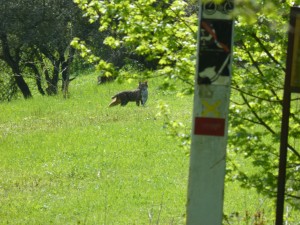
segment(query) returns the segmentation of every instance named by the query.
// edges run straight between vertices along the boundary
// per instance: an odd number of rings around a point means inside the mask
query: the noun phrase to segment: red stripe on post
[[[224,136],[225,132],[225,119],[221,118],[210,118],[200,117],[196,117],[195,119],[195,123],[194,134],[196,135],[200,135],[219,136]]]

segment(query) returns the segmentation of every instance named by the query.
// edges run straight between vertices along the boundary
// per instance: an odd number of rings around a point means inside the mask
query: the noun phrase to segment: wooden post
[[[282,225],[283,223],[285,193],[286,173],[286,169],[288,150],[289,120],[290,114],[290,110],[291,92],[300,92],[300,7],[292,7],[290,14],[290,25],[288,41],[287,59],[286,66],[286,73],[285,80],[283,101],[282,118],[281,136],[280,145],[280,153],[278,174],[277,193],[276,218],[276,225]]]

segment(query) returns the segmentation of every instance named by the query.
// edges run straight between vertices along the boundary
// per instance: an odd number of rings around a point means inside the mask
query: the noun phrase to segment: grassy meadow
[[[138,224],[184,224],[189,159],[186,151],[179,146],[179,142],[168,136],[164,127],[164,118],[158,115],[158,102],[163,102],[169,105],[171,117],[189,125],[191,121],[192,105],[192,96],[177,97],[175,93],[162,91],[157,88],[158,84],[156,80],[149,80],[149,98],[146,107],[137,107],[133,102],[124,107],[107,107],[113,94],[122,90],[132,89],[137,86],[136,81],[120,83],[116,82],[98,86],[96,81],[97,73],[77,77],[70,85],[70,99],[65,99],[61,96],[43,97],[36,94],[34,98],[29,100],[22,99],[0,104],[0,224]],[[257,221],[264,221],[259,224],[272,224],[274,213],[273,203],[251,190],[242,190],[237,183],[230,183],[226,185],[224,209],[228,219],[223,224],[253,224]]]
[[[114,83],[98,86],[96,82],[96,76],[82,76],[71,83],[70,88],[71,97],[65,101],[62,96],[48,97],[41,97],[37,95],[31,100],[18,100],[8,103],[0,104],[0,224],[157,224],[182,224],[184,220],[188,159],[185,152],[180,149],[173,139],[168,137],[163,127],[163,118],[157,116],[157,101],[174,99],[174,96],[158,91],[149,80],[149,89],[150,95],[146,107],[137,107],[134,103],[130,103],[125,107],[107,107],[114,93],[125,89],[133,89],[138,85],[134,82],[120,84]],[[170,107],[175,116],[182,116],[189,122],[191,111],[191,96]]]

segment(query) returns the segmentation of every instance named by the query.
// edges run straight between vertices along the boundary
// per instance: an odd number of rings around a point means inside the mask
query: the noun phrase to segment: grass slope
[[[126,83],[122,84],[115,83],[97,86],[93,75],[80,77],[72,83],[70,88],[71,98],[65,101],[62,97],[36,97],[28,101],[20,100],[9,103],[4,103],[0,105],[0,211],[0,224],[163,224],[182,224],[184,220],[188,163],[188,159],[175,141],[168,137],[163,127],[162,118],[156,116],[157,112],[157,99],[170,100],[175,95],[167,95],[155,89],[151,81],[149,90],[150,96],[146,107],[136,107],[135,103],[130,103],[125,107],[118,107],[108,108],[111,96],[117,91],[135,88],[136,84]],[[174,113],[184,115],[188,121],[191,110],[190,96],[188,102],[182,98],[171,108]]]
[[[149,80],[149,99],[146,107],[136,107],[134,103],[130,103],[125,107],[108,108],[111,96],[120,90],[136,88],[136,83],[112,83],[100,86],[96,85],[97,73],[81,76],[72,82],[70,88],[71,97],[65,101],[62,96],[48,97],[37,96],[29,100],[20,100],[0,104],[0,224],[115,224],[184,224],[188,170],[188,157],[177,141],[168,137],[163,127],[164,118],[157,116],[158,110],[157,106],[159,101],[168,102],[172,118],[190,125],[192,109],[192,96],[178,97],[173,93],[158,90],[156,80]],[[259,195],[253,190],[242,190],[237,183],[227,183],[225,187],[224,211],[227,216],[223,224],[274,224],[274,202]],[[251,170],[251,164],[241,161],[247,171]],[[287,224],[298,224],[299,216],[294,216],[294,222]]]

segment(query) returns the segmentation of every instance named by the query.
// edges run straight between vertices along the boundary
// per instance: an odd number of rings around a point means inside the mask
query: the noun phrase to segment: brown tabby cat
[[[121,106],[123,106],[127,105],[127,103],[131,101],[135,101],[137,106],[141,105],[140,104],[140,103],[144,106],[148,98],[148,85],[147,81],[145,82],[139,82],[139,85],[137,89],[136,90],[119,92],[111,98],[113,99],[112,101],[109,105],[109,107],[115,106],[119,104],[121,104]]]

